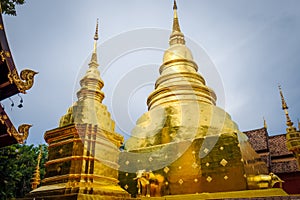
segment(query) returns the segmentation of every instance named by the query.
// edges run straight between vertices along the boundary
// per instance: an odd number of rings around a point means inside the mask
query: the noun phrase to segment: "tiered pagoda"
[[[118,164],[119,148],[123,142],[123,137],[115,132],[115,123],[111,118],[106,106],[102,102],[104,94],[101,90],[104,85],[98,70],[97,51],[98,29],[98,22],[94,38],[94,48],[89,65],[88,69],[80,82],[81,87],[77,94],[78,100],[70,107],[65,115],[61,119],[58,128],[46,132],[44,137],[48,145],[48,160],[45,165],[46,169],[45,177],[42,181],[41,186],[29,193],[25,199],[47,200],[62,199],[66,199],[70,200],[79,199],[102,200],[127,199],[131,196],[118,185]]]
[[[176,2],[174,0],[174,12],[172,32],[169,39],[169,48],[165,51],[162,64],[159,69],[160,75],[156,81],[154,90],[147,99],[148,111],[139,118],[132,132],[131,136],[125,144],[125,151],[120,154],[120,179],[122,187],[131,193],[140,195],[140,191],[136,189],[135,176],[141,177],[151,174],[153,181],[157,175],[156,184],[152,183],[149,196],[192,194],[199,193],[210,193],[236,191],[245,191],[251,189],[267,188],[271,186],[261,180],[268,177],[268,168],[251,146],[246,135],[238,130],[238,126],[224,110],[216,106],[216,95],[212,89],[207,86],[204,78],[198,72],[198,65],[193,59],[192,53],[186,45],[184,35],[181,31],[178,18]],[[160,194],[154,192],[155,188]]]

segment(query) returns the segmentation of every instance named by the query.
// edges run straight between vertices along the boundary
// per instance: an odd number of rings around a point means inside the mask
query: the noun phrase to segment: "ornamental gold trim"
[[[13,126],[7,129],[8,134],[11,136],[12,136],[16,139],[19,144],[23,144],[24,142],[27,138],[29,134],[29,129],[32,125],[27,124],[23,124],[18,127],[18,132],[14,126]]]
[[[18,89],[21,93],[26,93],[26,90],[30,89],[33,85],[34,81],[34,76],[39,72],[32,71],[34,70],[26,69],[21,71],[20,76],[17,73],[16,69],[15,69],[8,74],[8,78],[10,82],[11,83],[15,83]]]
[[[0,122],[3,124],[5,124],[5,122],[8,118],[7,115],[2,115],[1,113],[0,118]]]

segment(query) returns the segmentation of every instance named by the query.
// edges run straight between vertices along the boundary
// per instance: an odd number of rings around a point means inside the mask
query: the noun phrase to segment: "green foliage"
[[[18,198],[22,197],[26,194],[31,190],[31,186],[30,181],[33,175],[37,163],[37,159],[39,151],[39,147],[31,145],[21,145],[17,144],[0,149],[0,200],[3,200],[11,198]],[[47,152],[47,145],[42,145],[43,152],[40,166],[41,174],[41,180],[44,176],[45,172],[44,164],[46,160]]]
[[[17,5],[21,5],[25,3],[25,0],[0,0],[1,4],[2,12],[6,14],[16,16],[16,10],[15,6]]]

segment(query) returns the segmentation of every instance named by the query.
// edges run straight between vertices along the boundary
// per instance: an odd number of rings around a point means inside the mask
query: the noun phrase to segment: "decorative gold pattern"
[[[124,163],[127,165],[129,165],[130,162],[128,160]]]
[[[184,181],[181,179],[180,178],[178,182],[181,186],[182,185]]]
[[[212,181],[212,177],[209,176],[206,178],[207,182],[211,182]]]
[[[229,177],[225,175],[224,178],[224,180],[227,180]]]
[[[167,167],[165,167],[164,170],[165,173],[168,173],[170,169]]]
[[[208,167],[210,165],[207,161],[206,166]]]
[[[0,118],[0,122],[3,124],[5,124],[5,120],[9,119],[8,118],[7,115],[2,115],[1,113]]]
[[[130,187],[126,184],[124,187],[126,190]]]
[[[194,169],[198,167],[198,164],[194,162],[192,165],[192,166]]]
[[[148,162],[152,162],[153,160],[154,159],[150,156],[148,160],[150,161]]]
[[[202,151],[207,154],[209,151],[210,150],[206,148]]]
[[[224,168],[226,166],[228,162],[224,159],[223,158],[220,162],[220,163]]]
[[[7,129],[7,131],[9,135],[14,137],[17,141],[18,143],[23,144],[26,139],[27,139],[29,132],[29,128],[33,126],[28,124],[27,124],[23,124],[18,127],[18,131],[16,130],[14,126],[11,126],[13,127]]]
[[[18,75],[16,69],[15,69],[9,73],[8,76],[9,79],[11,83],[15,83],[19,91],[23,93],[26,93],[26,90],[30,89],[33,85],[34,81],[34,76],[38,73],[36,72],[28,69],[21,71],[20,76]]]
[[[224,150],[224,147],[222,146],[218,149],[223,150]]]
[[[57,170],[58,174],[61,170],[61,167],[58,167]]]
[[[0,53],[2,63],[3,62],[4,62],[6,58],[4,55],[4,53],[3,49]]]
[[[4,29],[2,24],[0,24],[0,30],[3,30]]]
[[[195,177],[194,182],[197,183],[198,181],[197,177],[196,179]]]

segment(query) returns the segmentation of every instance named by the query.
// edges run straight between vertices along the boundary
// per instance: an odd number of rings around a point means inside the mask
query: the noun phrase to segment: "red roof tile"
[[[255,151],[260,151],[269,149],[268,148],[268,133],[266,128],[263,128],[254,130],[247,131],[243,132],[248,136],[250,144],[251,144]]]

